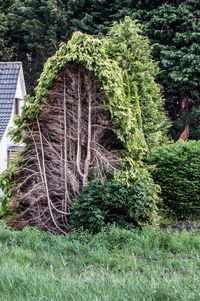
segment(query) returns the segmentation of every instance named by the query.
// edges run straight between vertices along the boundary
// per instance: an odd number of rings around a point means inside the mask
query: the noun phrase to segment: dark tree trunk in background
[[[188,140],[189,136],[189,130],[190,128],[188,122],[186,121],[185,127],[179,138],[180,139],[185,141]],[[186,96],[182,99],[181,104],[181,112],[183,115],[183,112],[187,112],[188,114],[188,96]]]

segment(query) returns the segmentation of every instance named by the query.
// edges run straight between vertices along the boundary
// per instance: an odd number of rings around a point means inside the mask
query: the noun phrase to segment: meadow
[[[1,222],[0,227],[0,301],[44,300],[55,301],[71,300],[78,301],[99,301],[154,300],[158,301],[168,300],[172,301],[183,300],[200,300],[199,280],[200,276],[200,233],[192,231],[172,232],[172,230],[163,230],[147,227],[142,230],[126,230],[112,226],[95,235],[81,232],[74,232],[67,236],[57,235],[57,236],[28,227],[20,231],[14,231],[6,227],[5,223]]]

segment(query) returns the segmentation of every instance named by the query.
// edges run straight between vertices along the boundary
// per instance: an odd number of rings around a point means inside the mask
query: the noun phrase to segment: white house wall
[[[14,127],[14,122],[13,122],[15,111],[15,102],[14,102],[11,116],[10,120],[3,137],[0,143],[0,173],[2,173],[6,168],[7,170],[7,151],[9,147],[14,145],[10,138],[9,136],[8,138],[8,133],[10,129],[10,128]],[[18,81],[15,96],[15,98],[22,99],[23,99],[26,94],[26,90],[25,89],[23,73],[22,69],[21,67],[18,79]],[[23,105],[21,104],[20,104],[21,106]],[[22,103],[24,102],[19,102]]]
[[[16,91],[15,98],[22,99],[23,99],[26,94],[26,92],[24,82],[24,78],[22,68],[20,68],[20,70],[18,80],[17,87]]]
[[[0,173],[7,169],[7,153],[8,147],[13,145],[13,141],[12,143],[10,137],[8,137],[8,133],[10,128],[14,126],[13,120],[14,116],[14,106],[11,114],[11,118],[5,132],[3,137],[0,143]]]

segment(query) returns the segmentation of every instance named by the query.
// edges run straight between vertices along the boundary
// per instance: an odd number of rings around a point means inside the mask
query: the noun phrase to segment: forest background
[[[44,62],[57,51],[61,42],[66,42],[70,39],[73,32],[79,30],[86,33],[102,37],[107,33],[110,26],[116,21],[123,20],[126,15],[138,20],[143,34],[149,37],[152,47],[152,56],[159,63],[160,71],[156,79],[163,87],[163,91],[166,102],[166,110],[173,123],[171,131],[172,137],[176,140],[181,137],[185,140],[190,139],[200,140],[200,109],[199,105],[200,85],[200,4],[198,0],[190,0],[186,1],[176,0],[133,1],[129,0],[116,1],[104,0],[36,0],[10,0],[6,1],[0,0],[0,61],[22,61],[24,69],[27,88],[29,94],[33,94],[35,86],[43,68]]]

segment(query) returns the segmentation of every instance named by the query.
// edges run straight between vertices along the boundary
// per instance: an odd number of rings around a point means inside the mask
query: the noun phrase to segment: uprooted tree
[[[39,229],[66,234],[69,230],[68,216],[70,216],[73,197],[79,195],[81,188],[87,184],[88,176],[91,172],[104,183],[107,172],[114,173],[118,180],[134,185],[146,171],[142,163],[142,158],[148,147],[148,143],[151,139],[152,133],[145,132],[145,126],[155,121],[143,118],[142,112],[145,106],[136,94],[137,82],[134,84],[130,74],[121,67],[118,60],[110,59],[114,55],[110,50],[109,38],[101,40],[76,32],[69,43],[62,45],[56,55],[48,60],[40,79],[35,98],[27,98],[23,110],[22,116],[16,116],[17,128],[12,131],[13,139],[17,142],[22,141],[25,145],[24,150],[11,168],[1,176],[1,184],[5,192],[1,205],[4,211],[11,209],[14,214],[9,224],[18,229],[26,225],[36,225]],[[160,133],[165,132],[167,126],[167,122],[160,104],[161,96],[157,92],[157,98],[151,99],[154,105],[155,115],[160,119],[165,120],[160,123]],[[129,31],[133,29],[130,25],[130,19],[125,21]],[[158,144],[163,139],[160,134]],[[157,88],[155,82],[149,81]],[[133,34],[138,35],[137,29]],[[155,133],[159,131],[157,127]]]

